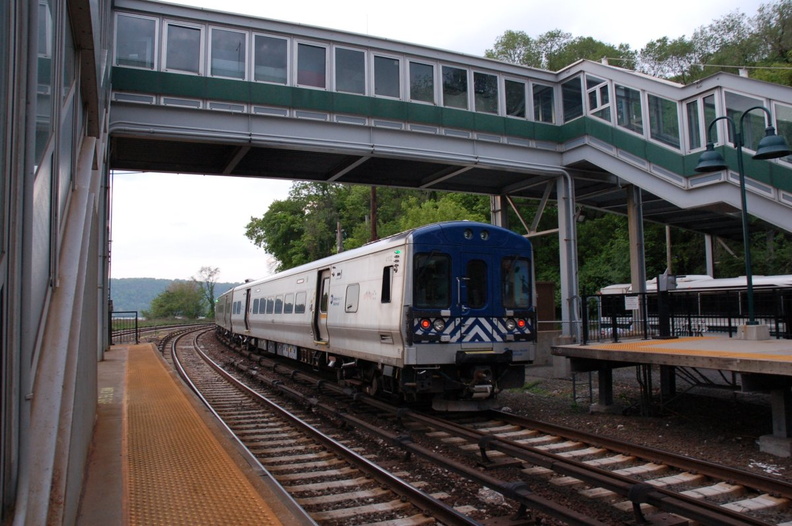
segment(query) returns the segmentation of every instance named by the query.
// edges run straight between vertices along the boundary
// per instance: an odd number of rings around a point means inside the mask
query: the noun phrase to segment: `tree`
[[[197,319],[205,314],[205,298],[197,283],[193,281],[175,281],[163,292],[152,300],[150,310],[141,312],[143,316],[150,319],[155,318],[172,318],[181,317],[191,319]]]
[[[199,279],[193,278],[193,280],[199,287],[208,306],[208,317],[214,318],[215,314],[215,285],[220,272],[220,269],[216,267],[210,267],[204,266],[199,271]]]

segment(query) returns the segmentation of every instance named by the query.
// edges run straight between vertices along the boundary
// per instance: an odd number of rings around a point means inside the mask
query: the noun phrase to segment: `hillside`
[[[110,278],[111,297],[114,311],[137,311],[148,310],[153,299],[167,289],[169,285],[175,281],[187,281],[149,278]],[[238,284],[234,283],[215,283],[215,293],[216,297]]]

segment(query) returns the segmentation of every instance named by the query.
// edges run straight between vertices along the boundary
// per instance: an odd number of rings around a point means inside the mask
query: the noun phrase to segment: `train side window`
[[[259,312],[259,299],[254,299],[253,305],[252,314],[258,314]]]
[[[320,88],[326,88],[327,51],[325,47],[300,43],[298,47],[297,81],[299,85]]]
[[[266,313],[271,315],[274,311],[274,303],[275,305],[274,298],[271,297],[267,298],[267,308]]]
[[[306,309],[306,304],[307,292],[297,292],[295,299],[295,306],[294,311],[296,314],[300,314],[305,313]]]
[[[294,305],[294,293],[289,293],[285,295],[284,302],[284,314],[289,314],[293,313]]]
[[[470,260],[467,265],[467,279],[468,277],[467,290],[468,294],[467,303],[470,308],[478,309],[484,307],[487,301],[487,267],[486,262],[479,260]]]
[[[269,82],[283,84],[287,83],[288,60],[287,53],[287,40],[263,35],[255,35],[254,42],[254,79],[257,81]]]
[[[319,312],[323,313],[327,313],[328,309],[329,280],[329,278],[324,278],[322,282],[321,291],[320,303],[319,308]]]
[[[346,291],[345,308],[345,312],[349,313],[353,313],[357,312],[359,303],[359,297],[360,285],[356,283],[348,285]]]
[[[275,309],[274,313],[277,314],[282,314],[283,310],[283,299],[282,295],[278,295],[275,299]]]
[[[451,259],[447,254],[433,253],[427,254],[416,254],[415,260],[414,297],[414,307],[423,308],[442,309],[450,307],[451,293]]]
[[[381,299],[381,303],[391,303],[391,289],[393,266],[387,266],[383,268],[382,280]]]
[[[501,272],[503,303],[505,308],[529,308],[531,305],[531,285],[530,262],[527,258],[517,257],[503,258],[501,265]]]

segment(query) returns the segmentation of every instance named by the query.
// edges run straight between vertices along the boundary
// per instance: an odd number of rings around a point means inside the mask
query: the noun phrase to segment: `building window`
[[[167,24],[166,51],[166,59],[165,66],[167,70],[174,70],[191,73],[199,74],[201,61],[201,29],[182,25],[172,24]]]
[[[384,96],[396,98],[400,98],[400,67],[399,60],[390,57],[374,56],[374,93],[378,96]]]
[[[668,145],[676,148],[680,148],[678,110],[675,102],[652,95],[648,95],[650,123],[650,134],[651,138]]]
[[[156,20],[123,14],[118,14],[116,20],[116,44],[115,61],[116,65],[143,68],[153,70],[155,66],[156,34]]]
[[[443,106],[464,109],[468,109],[468,89],[467,70],[460,68],[447,66],[443,66],[442,70],[443,78]]]
[[[639,91],[623,86],[615,85],[616,97],[616,104],[617,124],[636,133],[642,134],[643,130],[641,100]]]
[[[505,80],[505,90],[506,112],[508,116],[524,118],[526,117],[526,102],[525,83],[516,81]]]
[[[362,51],[340,48],[335,49],[335,79],[336,91],[365,95],[365,55]]]
[[[321,88],[326,88],[326,48],[307,44],[298,44],[298,59],[297,81],[299,85]]]
[[[225,77],[240,79],[245,79],[246,49],[246,40],[247,38],[245,33],[213,28],[211,34],[211,75]]]
[[[538,122],[549,123],[554,123],[554,91],[552,86],[537,84],[533,84],[533,98],[534,120]]]
[[[434,66],[427,64],[412,62],[410,64],[410,100],[431,103],[435,103],[434,92]]]
[[[287,83],[288,60],[287,59],[287,40],[261,35],[255,35],[254,40],[254,79],[257,81],[283,84]]]

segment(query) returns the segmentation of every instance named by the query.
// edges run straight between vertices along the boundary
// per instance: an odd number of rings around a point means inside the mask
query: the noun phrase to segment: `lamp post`
[[[734,139],[733,143],[737,152],[739,180],[741,196],[741,213],[745,268],[747,288],[747,296],[749,320],[747,325],[758,325],[755,318],[750,241],[750,234],[748,224],[747,201],[746,193],[744,164],[742,150],[744,143],[744,119],[753,110],[762,110],[766,115],[768,124],[765,130],[765,135],[760,142],[752,159],[763,160],[772,159],[786,156],[792,153],[785,139],[775,133],[774,127],[769,124],[772,118],[769,110],[762,106],[754,106],[743,112],[739,120],[739,129],[736,125],[734,119],[728,116],[717,117],[708,125],[706,151],[702,154],[694,171],[699,172],[712,172],[727,169],[728,166],[721,154],[714,149],[714,143],[710,140],[712,128],[718,120],[725,120],[729,123]]]

